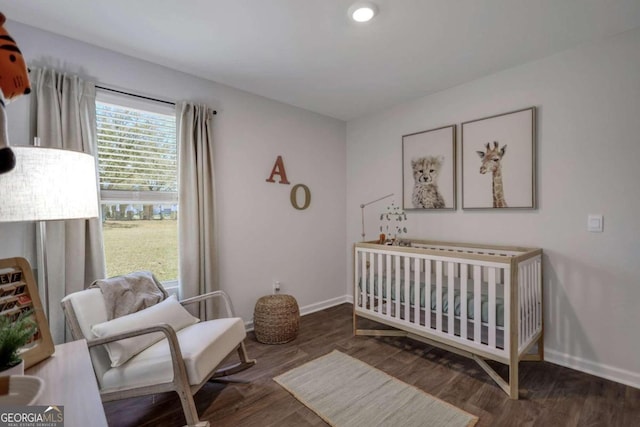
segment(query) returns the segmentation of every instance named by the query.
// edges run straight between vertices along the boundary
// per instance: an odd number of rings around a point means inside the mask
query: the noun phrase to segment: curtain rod
[[[175,102],[173,102],[156,98],[135,94],[119,90],[102,86],[96,85],[95,87],[98,89],[121,94],[125,95],[139,98],[170,105],[175,106]],[[213,114],[216,115],[217,111],[213,109]]]

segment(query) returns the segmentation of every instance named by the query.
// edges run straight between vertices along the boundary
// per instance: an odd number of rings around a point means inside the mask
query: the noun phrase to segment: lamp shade
[[[30,146],[13,146],[13,150],[16,158],[16,167],[10,172],[0,175],[0,222],[39,221],[73,219],[98,217],[99,213],[95,159],[90,154],[67,150]]]

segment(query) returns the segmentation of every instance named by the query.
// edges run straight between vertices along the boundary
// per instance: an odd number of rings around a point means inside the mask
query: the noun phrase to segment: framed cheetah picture
[[[428,211],[435,210],[456,210],[456,125],[450,125],[434,129],[405,135],[402,138],[403,176],[403,209]]]
[[[536,209],[536,203],[536,146],[535,142],[536,114],[535,106],[524,109],[462,123],[461,127],[462,189],[462,209]]]

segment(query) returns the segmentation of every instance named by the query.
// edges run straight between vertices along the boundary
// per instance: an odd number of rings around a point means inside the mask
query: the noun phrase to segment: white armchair
[[[179,395],[188,426],[208,426],[209,422],[200,422],[192,396],[208,381],[214,378],[234,374],[255,365],[255,360],[249,359],[244,344],[246,334],[242,318],[234,317],[231,301],[223,291],[217,291],[180,301],[181,306],[200,302],[210,298],[222,298],[229,317],[195,323],[197,319],[187,320],[188,325],[184,327],[185,314],[178,313],[182,321],[173,321],[176,311],[187,311],[175,306],[177,302],[171,297],[149,308],[107,322],[107,313],[100,289],[93,288],[67,295],[61,302],[73,339],[87,339],[93,366],[103,402],[173,390]],[[218,365],[236,349],[240,362],[218,369]],[[167,323],[157,321],[166,313]]]

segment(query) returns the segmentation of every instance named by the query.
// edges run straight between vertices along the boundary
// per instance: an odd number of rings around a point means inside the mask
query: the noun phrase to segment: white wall
[[[640,28],[598,43],[585,46],[447,90],[377,114],[351,121],[347,125],[347,218],[348,260],[352,262],[351,245],[360,235],[360,204],[394,191],[396,201],[401,204],[401,135],[533,106],[538,108],[538,179],[539,209],[531,211],[469,211],[408,213],[409,236],[416,238],[532,246],[544,248],[545,347],[548,360],[640,387],[640,344],[638,329],[640,322],[640,227],[637,222],[640,211],[640,54]],[[377,236],[376,211],[385,207],[386,201],[369,207],[367,213],[367,238]],[[586,229],[588,213],[604,214],[604,234],[589,233]],[[349,263],[347,281],[350,290],[352,267]]]
[[[218,110],[214,129],[216,179],[220,234],[220,284],[232,297],[237,312],[248,322],[252,317],[254,304],[260,296],[271,293],[273,279],[281,280],[283,292],[295,295],[300,306],[312,309],[344,299],[344,279],[346,272],[345,247],[345,123],[340,121],[96,47],[9,21],[7,26],[31,65],[45,65],[81,75],[103,85],[168,100],[187,100],[205,103]],[[25,256],[35,264],[32,227],[18,224],[0,226],[0,257]],[[29,97],[23,97],[8,106],[10,138],[13,144],[28,143]],[[311,189],[312,201],[308,210],[297,211],[290,204],[289,195],[292,185],[304,183]],[[265,182],[278,155],[282,154],[290,186]]]

